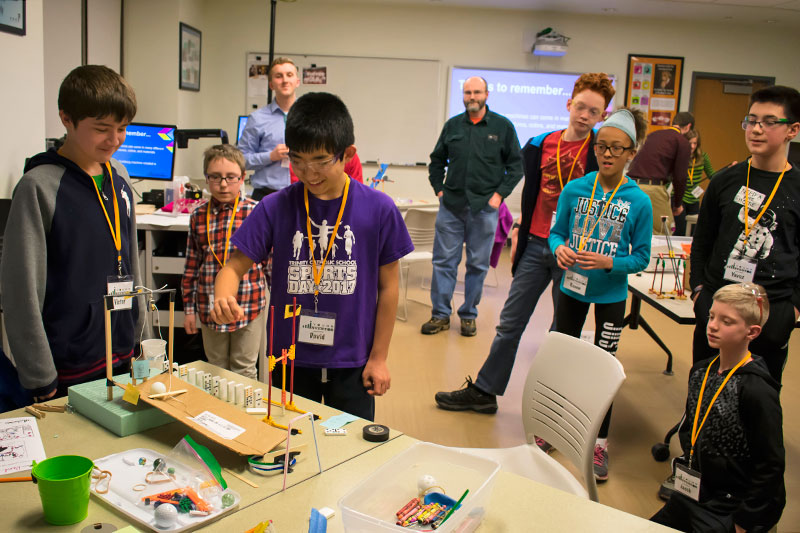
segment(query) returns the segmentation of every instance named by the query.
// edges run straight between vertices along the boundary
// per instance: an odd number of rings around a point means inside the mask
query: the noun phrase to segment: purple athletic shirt
[[[413,245],[400,213],[389,196],[350,179],[348,198],[342,220],[334,237],[333,230],[341,204],[342,198],[326,201],[309,195],[315,254],[318,269],[330,239],[334,239],[334,245],[327,259],[320,284],[318,311],[336,314],[336,327],[333,347],[297,342],[295,364],[304,367],[329,368],[353,368],[365,365],[371,350],[376,319],[379,267],[396,261],[413,250]],[[264,198],[233,235],[232,242],[238,249],[256,263],[266,260],[273,249],[271,304],[275,309],[274,324],[273,355],[279,358],[282,349],[288,349],[291,343],[291,310],[287,317],[286,308],[295,296],[302,310],[314,311],[312,266],[309,260],[309,249],[302,183],[298,182]]]

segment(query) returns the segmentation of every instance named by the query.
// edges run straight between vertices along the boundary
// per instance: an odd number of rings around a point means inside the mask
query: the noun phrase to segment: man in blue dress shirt
[[[296,99],[295,93],[300,84],[297,67],[290,58],[278,57],[273,60],[268,71],[269,87],[275,93],[275,98],[270,104],[255,111],[248,119],[239,141],[238,146],[245,156],[246,168],[254,171],[251,181],[253,188],[252,198],[257,201],[268,195],[290,185],[290,173],[288,151],[284,136],[286,116]]]

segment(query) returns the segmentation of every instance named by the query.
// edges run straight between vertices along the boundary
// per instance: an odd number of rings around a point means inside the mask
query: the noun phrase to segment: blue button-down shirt
[[[266,187],[275,190],[279,190],[286,187],[290,184],[290,172],[288,167],[282,167],[280,160],[276,162],[271,161],[270,154],[278,144],[285,144],[285,125],[286,115],[274,101],[266,106],[259,109],[249,116],[244,130],[239,141],[238,146],[245,156],[246,168],[255,171],[251,178],[251,183],[254,188],[262,188]]]

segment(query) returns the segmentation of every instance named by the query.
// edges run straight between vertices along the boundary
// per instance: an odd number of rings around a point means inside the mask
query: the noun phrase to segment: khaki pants
[[[653,235],[663,235],[661,216],[667,216],[670,230],[674,226],[674,222],[669,195],[664,186],[659,185],[639,184],[640,189],[650,198],[652,206],[653,216]]]
[[[257,379],[256,363],[258,358],[258,352],[262,337],[266,332],[266,311],[262,311],[258,316],[244,327],[232,332],[219,332],[201,323],[201,328],[204,350],[208,361],[212,364],[252,379]]]

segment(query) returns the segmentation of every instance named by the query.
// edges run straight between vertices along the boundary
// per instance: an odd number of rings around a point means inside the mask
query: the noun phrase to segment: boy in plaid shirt
[[[245,175],[244,155],[235,146],[224,144],[211,147],[204,152],[204,172],[212,196],[211,200],[194,210],[191,215],[185,270],[182,282],[186,333],[192,335],[198,332],[196,317],[199,316],[205,354],[210,363],[251,378],[256,378],[256,364],[260,342],[266,328],[266,313],[261,313],[266,305],[266,280],[262,263],[254,264],[242,279],[238,291],[237,299],[245,314],[241,320],[228,324],[216,324],[209,315],[213,305],[214,283],[216,275],[236,248],[230,242],[231,237],[258,203],[239,194]]]

